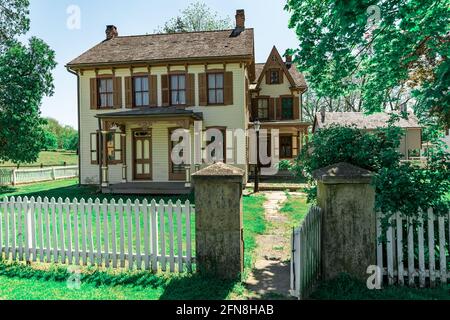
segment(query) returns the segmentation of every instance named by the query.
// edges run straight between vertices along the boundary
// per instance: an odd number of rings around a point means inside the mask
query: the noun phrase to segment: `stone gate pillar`
[[[243,239],[243,206],[242,199],[244,171],[238,168],[221,163],[217,163],[199,171],[192,175],[195,189],[196,223],[196,259],[197,267],[200,273],[211,274],[226,279],[239,279],[243,271],[244,244]]]
[[[323,211],[322,219],[321,244],[322,276],[325,280],[333,278],[343,272],[348,273],[360,279],[367,279],[366,271],[369,265],[376,265],[376,218],[374,206],[375,196],[375,189],[371,184],[373,176],[370,171],[345,163],[339,163],[314,171],[313,176],[317,180],[318,192],[317,199],[318,205]]]

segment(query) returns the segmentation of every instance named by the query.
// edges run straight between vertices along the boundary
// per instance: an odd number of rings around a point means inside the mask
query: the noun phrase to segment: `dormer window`
[[[269,73],[270,77],[269,82],[269,84],[280,84],[280,70],[275,69],[271,69]]]

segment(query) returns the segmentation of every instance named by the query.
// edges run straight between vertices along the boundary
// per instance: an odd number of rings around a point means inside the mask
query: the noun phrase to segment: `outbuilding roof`
[[[375,129],[381,127],[387,127],[391,114],[392,113],[378,113],[367,115],[361,112],[324,112],[324,118],[320,112],[316,114],[313,131],[331,126],[329,125],[335,124],[345,126],[350,126],[354,125],[358,128],[363,129]],[[404,128],[421,128],[417,118],[413,113],[409,113],[408,119],[401,118],[395,125]]]

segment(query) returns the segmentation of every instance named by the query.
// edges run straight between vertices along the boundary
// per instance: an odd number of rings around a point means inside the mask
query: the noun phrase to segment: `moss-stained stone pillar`
[[[239,279],[243,271],[243,211],[242,196],[244,171],[238,168],[221,163],[217,163],[199,171],[193,174],[195,193],[196,219],[196,251],[197,267],[200,273],[211,274],[226,279]]]
[[[322,276],[325,280],[333,278],[343,272],[348,273],[360,279],[367,279],[366,271],[369,265],[376,265],[376,217],[374,208],[375,190],[371,184],[373,176],[370,171],[345,163],[339,163],[314,171],[313,176],[317,181],[318,189],[317,204],[323,210],[321,240]]]

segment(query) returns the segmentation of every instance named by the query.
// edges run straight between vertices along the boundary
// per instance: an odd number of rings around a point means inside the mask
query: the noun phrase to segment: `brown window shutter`
[[[269,84],[270,86],[270,70],[267,70],[266,73],[266,77],[265,75],[266,80],[266,84]]]
[[[149,84],[150,92],[149,90],[150,100],[150,106],[155,107],[159,106],[158,105],[158,101],[157,82],[157,76],[155,75],[150,75],[149,78]]]
[[[90,108],[93,109],[97,109],[98,107],[98,102],[97,83],[97,78],[91,78],[90,81]]]
[[[208,102],[207,95],[207,77],[206,73],[201,73],[197,76],[199,76],[199,105],[202,106],[206,106]]]
[[[299,120],[300,118],[300,106],[299,97],[294,97],[293,102],[293,116],[294,120]]]
[[[252,108],[251,109],[251,116],[253,120],[257,118],[258,116],[258,99],[254,98],[255,99],[251,99]]]
[[[166,106],[166,107],[170,105],[170,97],[169,80],[169,76],[167,75],[162,75],[161,77],[162,95],[162,106]]]
[[[224,104],[227,105],[233,105],[233,72],[225,72],[224,77]]]
[[[269,120],[276,120],[275,117],[275,99],[273,98],[269,98]]]
[[[281,120],[282,118],[282,98],[276,98],[276,120]]]
[[[133,106],[133,93],[132,86],[133,88],[132,81],[132,77],[125,77],[125,94],[126,100],[125,105],[126,103],[126,108],[132,108]]]
[[[113,80],[114,100],[114,107],[115,109],[119,109],[122,108],[122,78],[120,77],[114,77]]]
[[[194,106],[195,104],[195,74],[187,74],[186,79],[187,80],[186,83],[187,84],[186,89],[187,98],[186,101],[187,106]]]

